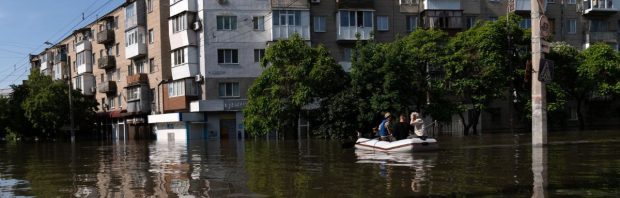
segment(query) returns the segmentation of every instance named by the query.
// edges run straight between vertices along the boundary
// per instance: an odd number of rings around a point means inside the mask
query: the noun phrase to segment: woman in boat
[[[415,112],[412,112],[410,117],[411,117],[410,125],[414,128],[414,132],[416,136],[423,140],[427,138],[426,137],[424,129],[424,122],[420,117],[419,113]]]

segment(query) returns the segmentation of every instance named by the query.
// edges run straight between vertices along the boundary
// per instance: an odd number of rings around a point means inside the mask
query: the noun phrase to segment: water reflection
[[[393,167],[410,167],[412,171],[411,176],[411,192],[422,192],[422,186],[428,182],[431,169],[435,166],[435,162],[437,159],[437,153],[433,152],[427,153],[390,153],[362,150],[354,150],[357,158],[357,163],[369,163],[378,164],[380,169],[379,175],[387,179],[388,187],[389,188],[393,175]]]
[[[547,159],[548,161],[547,151],[547,147],[537,146],[532,146],[532,161],[533,183],[533,193],[532,197],[537,198],[541,198],[548,197],[547,190],[548,184]]]

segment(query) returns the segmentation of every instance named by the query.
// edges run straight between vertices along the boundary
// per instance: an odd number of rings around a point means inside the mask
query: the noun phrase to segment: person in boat
[[[397,123],[396,124],[394,132],[394,136],[396,139],[397,140],[406,139],[409,134],[411,127],[407,121],[406,119],[406,115],[405,114],[401,114],[399,117],[399,122]]]
[[[423,140],[426,139],[426,136],[424,128],[424,122],[421,118],[418,112],[412,112],[410,118],[411,118],[410,123],[410,124],[414,129],[414,134],[419,138]]]
[[[390,113],[388,112],[384,115],[384,119],[380,124],[378,128],[379,138],[379,140],[386,141],[391,141],[394,139],[392,135],[392,119],[393,119]]]

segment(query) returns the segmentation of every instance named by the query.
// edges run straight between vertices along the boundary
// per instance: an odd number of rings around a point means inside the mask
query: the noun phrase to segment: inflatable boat
[[[356,141],[355,146],[356,149],[369,150],[388,152],[411,152],[424,151],[435,150],[439,148],[436,139],[432,138],[427,138],[423,140],[419,138],[415,137],[391,142],[387,141],[381,141],[377,139],[360,138]]]

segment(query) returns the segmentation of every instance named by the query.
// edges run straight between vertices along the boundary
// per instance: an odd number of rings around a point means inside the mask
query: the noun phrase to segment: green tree
[[[295,130],[298,117],[304,105],[311,103],[316,99],[324,99],[340,90],[344,83],[345,73],[323,46],[315,47],[310,46],[296,34],[287,40],[280,40],[267,48],[265,56],[261,61],[261,65],[266,68],[249,89],[248,96],[248,104],[244,110],[246,130],[255,136],[264,134],[274,131],[286,132]]]
[[[580,53],[576,48],[564,42],[553,42],[550,51],[546,58],[554,61],[555,65],[553,79],[551,83],[547,84],[547,108],[550,117],[553,116],[560,118],[550,120],[563,120],[562,115],[566,109],[568,99],[573,99],[578,103],[577,108],[579,112],[581,111],[581,105],[587,96],[588,89],[582,81],[583,79],[579,77],[577,70],[581,64],[582,60],[579,55]],[[582,121],[582,114],[578,113],[578,119]],[[580,127],[583,127],[582,122],[580,122]]]
[[[1,97],[0,95],[0,139],[4,139],[9,122],[10,124],[9,103],[9,99],[4,97]]]
[[[474,135],[477,133],[477,127],[478,119],[482,111],[487,108],[490,102],[496,99],[500,99],[506,95],[510,83],[516,76],[514,65],[519,64],[520,58],[514,55],[513,50],[507,52],[507,49],[512,49],[516,45],[523,45],[527,36],[524,30],[519,27],[518,24],[521,18],[513,14],[508,17],[501,17],[497,22],[487,22],[481,25],[479,24],[472,28],[456,35],[450,42],[450,47],[453,52],[448,59],[450,59],[445,66],[445,85],[447,90],[450,90],[452,96],[456,97],[455,103],[464,126],[464,134],[468,135],[471,128]],[[468,113],[470,119],[465,119],[464,113]]]

